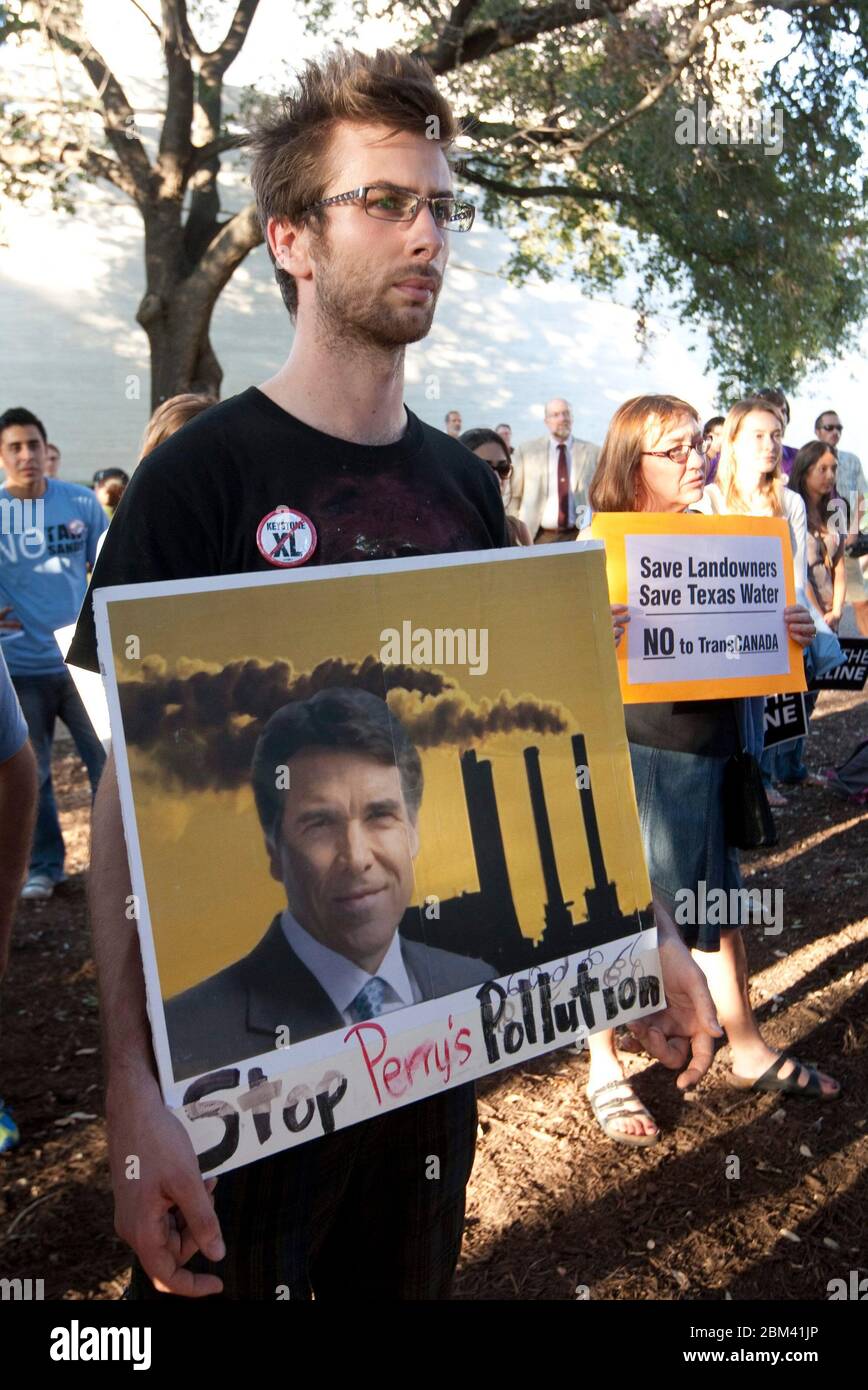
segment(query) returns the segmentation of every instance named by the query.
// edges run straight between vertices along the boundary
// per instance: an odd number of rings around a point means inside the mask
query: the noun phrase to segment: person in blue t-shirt
[[[5,974],[15,909],[19,890],[26,870],[36,802],[36,770],[34,757],[28,741],[28,730],[0,649],[0,982]],[[0,1098],[0,1153],[15,1147],[19,1140],[18,1128],[13,1117]]]
[[[64,847],[51,780],[52,741],[57,717],[66,724],[87,770],[94,794],[105,760],[105,752],[80,699],[53,634],[56,629],[75,623],[87,589],[88,571],[95,561],[97,543],[109,522],[91,490],[46,476],[46,435],[42,423],[29,411],[19,406],[0,415],[0,456],[8,477],[0,495],[0,621],[6,662],[27,723],[38,766],[39,804],[28,877],[20,896],[35,899],[51,898],[56,884],[64,880]]]

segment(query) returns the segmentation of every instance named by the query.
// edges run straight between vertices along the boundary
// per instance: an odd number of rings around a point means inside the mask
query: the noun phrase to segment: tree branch
[[[185,282],[185,292],[213,303],[237,267],[252,250],[263,241],[263,235],[255,204],[250,202],[223,225],[202,256],[196,269]]]
[[[734,16],[774,8],[790,13],[805,8],[826,8],[837,0],[729,0],[714,11],[709,10],[692,24],[685,39],[678,48],[669,47],[666,54],[670,70],[632,106],[580,140],[571,140],[567,132],[559,133],[557,127],[515,127],[514,136],[535,143],[539,140],[557,148],[558,154],[579,160],[598,143],[625,126],[656,104],[678,80],[697,50],[705,40],[710,29]],[[470,127],[470,133],[484,128],[481,122]],[[489,128],[495,134],[495,127],[489,124]]]
[[[457,0],[436,42],[434,60],[431,64],[435,72],[445,72],[459,65],[462,61],[461,52],[465,37],[465,28],[474,11],[478,8],[482,0]]]
[[[696,51],[705,40],[709,29],[731,17],[764,9],[769,6],[789,12],[807,7],[820,8],[833,4],[837,0],[732,0],[704,18],[698,18],[692,26],[685,41],[677,52],[669,51],[666,56],[671,65],[670,71],[633,106],[576,144],[568,143],[562,147],[564,151],[579,159],[597,143],[624,126],[655,104],[678,79]]]
[[[250,136],[247,132],[236,134],[225,134],[201,146],[193,146],[190,154],[187,170],[188,177],[204,166],[212,159],[218,157],[225,152],[244,147],[250,142]]]
[[[41,144],[36,152],[32,144],[19,141],[8,141],[0,144],[0,166],[8,170],[32,170],[37,166],[41,174],[46,166],[57,165],[91,179],[101,178],[108,181],[121,192],[135,200],[136,189],[127,172],[121,164],[104,153],[68,142],[63,144],[53,142]]]
[[[150,200],[152,168],[144,147],[135,132],[135,115],[123,88],[103,58],[85,36],[74,31],[64,31],[52,23],[52,6],[40,0],[44,15],[45,31],[50,40],[79,60],[95,89],[102,108],[106,135],[135,192],[135,201],[142,207]]]
[[[600,202],[625,207],[651,216],[645,228],[669,246],[670,255],[679,253],[687,264],[692,257],[716,268],[727,268],[735,274],[749,279],[754,273],[753,266],[741,269],[741,254],[734,258],[716,255],[700,241],[690,245],[685,238],[674,240],[670,230],[664,235],[654,223],[653,216],[656,201],[650,198],[642,198],[628,191],[597,186],[593,188],[583,188],[572,185],[544,185],[524,187],[473,173],[468,175],[470,181],[505,196],[517,198],[546,198],[550,196]]]
[[[737,13],[743,13],[762,4],[765,0],[733,0],[720,9],[698,19],[691,27],[686,40],[678,51],[669,50],[666,55],[670,65],[668,73],[659,81],[635,104],[578,142],[566,142],[560,149],[578,160],[598,143],[633,120],[658,102],[665,93],[677,82],[694,53],[705,39],[709,28]]]
[[[575,0],[559,0],[555,4],[535,10],[517,10],[460,36],[460,42],[450,42],[445,30],[441,37],[414,50],[415,55],[422,57],[429,63],[436,75],[443,75],[456,69],[530,42],[544,34],[563,29],[580,27],[598,19],[607,19],[626,12],[638,4],[641,0],[589,0],[588,9],[577,10]]]
[[[201,54],[203,65],[209,68],[209,81],[218,76],[222,76],[238,55],[246,39],[249,29],[260,0],[239,0],[235,13],[223,40],[216,50]]]
[[[623,188],[613,188],[600,185],[585,187],[575,184],[545,184],[524,186],[486,175],[469,166],[466,170],[467,182],[518,201],[525,199],[544,199],[552,197],[570,199],[586,202],[598,202],[644,210],[653,206],[653,200],[642,198]]]
[[[137,196],[136,185],[123,165],[100,152],[91,149],[83,150],[74,146],[66,146],[61,153],[61,162],[71,166],[81,174],[91,179],[101,178],[111,183],[120,191],[135,201]]]
[[[165,117],[161,131],[158,164],[163,182],[163,191],[166,196],[181,198],[184,185],[184,174],[191,148],[191,128],[193,117],[193,75],[188,46],[189,25],[187,21],[185,0],[162,0],[163,33],[162,42],[167,74],[167,100]]]
[[[183,45],[184,51],[191,62],[202,59],[203,53],[190,24],[185,0],[169,0],[174,11],[173,20]]]
[[[130,0],[130,2],[140,13],[151,27],[159,40],[162,42],[162,33],[160,27],[151,17],[139,2],[139,0]]]
[[[9,37],[20,34],[39,32],[40,25],[38,20],[25,20],[17,16],[8,15],[5,9],[0,11],[0,44],[4,44]]]
[[[545,34],[561,30],[581,28],[597,20],[610,22],[637,6],[641,0],[589,0],[587,8],[576,10],[575,0],[559,0],[554,4],[534,10],[515,10],[460,36],[460,43],[450,42],[447,34],[451,21],[446,21],[443,34],[437,39],[415,48],[415,54],[426,59],[438,76],[529,43]],[[841,4],[841,0],[734,0],[714,10],[697,1],[682,13],[686,16],[692,10],[703,33],[724,19],[736,15],[748,15],[770,9],[789,13]]]

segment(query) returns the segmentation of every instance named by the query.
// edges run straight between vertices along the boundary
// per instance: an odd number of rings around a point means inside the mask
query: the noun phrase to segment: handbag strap
[[[739,755],[742,755],[745,751],[743,742],[741,726],[740,725],[736,708],[738,701],[733,698],[728,701],[730,707],[733,721],[735,726],[737,749]]]

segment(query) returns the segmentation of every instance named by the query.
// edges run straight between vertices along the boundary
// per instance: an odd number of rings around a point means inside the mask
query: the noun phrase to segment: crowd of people
[[[453,197],[445,150],[455,133],[454,115],[423,64],[390,51],[370,58],[340,52],[308,68],[303,88],[265,121],[254,140],[252,180],[277,281],[296,330],[290,356],[273,378],[225,402],[192,393],[169,399],[153,414],[135,470],[103,469],[91,489],[60,481],[41,419],[21,406],[0,416],[5,501],[43,504],[38,528],[9,528],[0,558],[0,821],[0,967],[18,900],[48,899],[64,878],[64,848],[50,776],[55,721],[67,724],[95,795],[89,893],[102,1005],[108,1132],[118,1229],[135,1251],[132,1297],[215,1294],[270,1299],[281,1284],[295,1297],[339,1297],[362,1250],[368,1294],[401,1299],[447,1296],[458,1254],[476,1125],[472,1086],[458,1086],[204,1183],[187,1137],[165,1108],[155,1074],[135,927],[123,910],[130,888],[115,769],[90,725],[54,633],[77,623],[68,658],[71,665],[99,670],[88,587],[269,569],[253,539],[256,519],[287,500],[318,522],[317,564],[576,541],[597,512],[705,513],[786,518],[792,539],[796,601],[784,614],[789,635],[807,654],[841,627],[844,608],[843,554],[859,530],[866,481],[858,458],[839,452],[842,424],[834,409],[818,414],[815,439],[794,450],[783,443],[790,412],[781,391],[758,389],[703,425],[693,405],[673,394],[640,395],[618,406],[601,446],[575,437],[569,400],[549,399],[540,436],[513,446],[510,424],[464,426],[460,411],[448,411],[442,431],[418,419],[403,403],[403,349],[431,327],[451,236],[472,225],[471,205]],[[698,883],[728,891],[741,883],[737,849],[728,840],[724,802],[725,767],[736,752],[761,757],[769,787],[806,778],[800,751],[764,756],[762,700],[723,698],[627,706],[624,712],[645,854],[655,897],[667,1008],[632,1026],[642,1044],[691,1087],[709,1070],[716,1040],[727,1037],[732,1086],[828,1102],[841,1094],[837,1079],[769,1045],[752,1012],[743,924],[675,926],[675,894]],[[591,1036],[587,1098],[601,1130],[612,1141],[642,1146],[659,1142],[659,1127],[625,1078],[612,1029]],[[425,1182],[425,1157],[442,1156],[447,1180]],[[141,1156],[141,1182],[126,1182],[123,1165],[131,1151]],[[622,641],[630,611],[612,606],[613,641]],[[350,518],[330,500],[351,487],[356,510]],[[427,139],[421,113],[436,112],[440,140]],[[5,1111],[6,1143],[16,1142],[14,1122]],[[401,1154],[401,1182],[386,1180]]]
[[[859,456],[837,449],[843,430],[838,412],[824,409],[815,419],[815,437],[797,450],[783,443],[790,416],[789,404],[782,390],[761,387],[733,406],[727,416],[712,416],[703,426],[695,444],[703,465],[704,493],[696,511],[787,517],[793,546],[796,591],[814,612],[824,631],[837,633],[844,616],[847,585],[845,555],[848,550],[858,557],[863,586],[868,573],[868,539],[859,532],[867,515],[868,482]],[[594,470],[599,468],[600,448],[573,436],[571,406],[557,397],[546,404],[543,415],[548,432],[514,449],[509,424],[468,430],[456,437],[496,470],[513,544],[572,541],[589,518]],[[808,783],[826,784],[825,778],[804,764],[805,736],[762,752],[760,764],[770,806],[785,807],[788,798],[782,788]],[[447,429],[462,421],[459,411],[447,412]],[[597,510],[615,510],[613,494]],[[806,696],[809,716],[816,704],[816,694]],[[634,501],[619,495],[623,509],[633,509]],[[757,459],[763,459],[763,474],[756,476]],[[671,504],[662,510],[681,510]]]
[[[586,529],[593,511],[698,512],[786,517],[791,535],[797,605],[786,613],[790,634],[809,651],[819,625],[837,631],[844,610],[843,554],[848,535],[855,536],[866,489],[858,460],[847,476],[858,484],[843,498],[837,486],[838,450],[821,436],[838,414],[826,410],[816,418],[817,439],[792,452],[785,471],[783,438],[790,411],[782,392],[759,389],[701,427],[695,407],[672,396],[647,396],[630,399],[615,412],[601,448],[573,436],[571,407],[563,398],[552,399],[545,407],[546,434],[512,450],[498,431],[482,428],[468,430],[459,439],[494,468],[509,516],[513,544],[575,540]],[[702,881],[729,893],[741,884],[737,853],[725,841],[723,784],[725,765],[737,748],[747,748],[760,760],[772,805],[786,804],[771,782],[826,781],[802,766],[803,737],[764,753],[761,702],[717,699],[689,704],[627,705],[625,713],[645,853],[653,885],[672,910],[679,886]],[[791,1058],[781,1058],[761,1037],[749,1001],[747,964],[740,924],[722,927],[704,924],[697,936],[684,932],[706,977],[731,1048],[734,1083],[763,1088],[804,1088],[807,1094],[833,1096],[838,1083]],[[591,1036],[588,1096],[602,1130],[613,1140],[643,1146],[659,1141],[657,1124],[624,1076],[611,1029]],[[616,637],[622,633],[630,615],[622,608],[612,610]]]

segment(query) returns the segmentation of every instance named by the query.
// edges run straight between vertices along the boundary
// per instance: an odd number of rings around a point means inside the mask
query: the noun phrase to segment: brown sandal
[[[730,1073],[728,1078],[730,1085],[737,1089],[750,1091],[775,1093],[779,1092],[824,1101],[836,1100],[841,1094],[840,1083],[836,1091],[827,1093],[823,1091],[819,1072],[816,1068],[800,1062],[795,1056],[782,1052],[768,1069],[759,1077],[752,1081]],[[786,1061],[793,1063],[793,1070],[784,1078],[780,1074]],[[802,1071],[808,1072],[808,1082],[804,1085],[799,1084]]]

